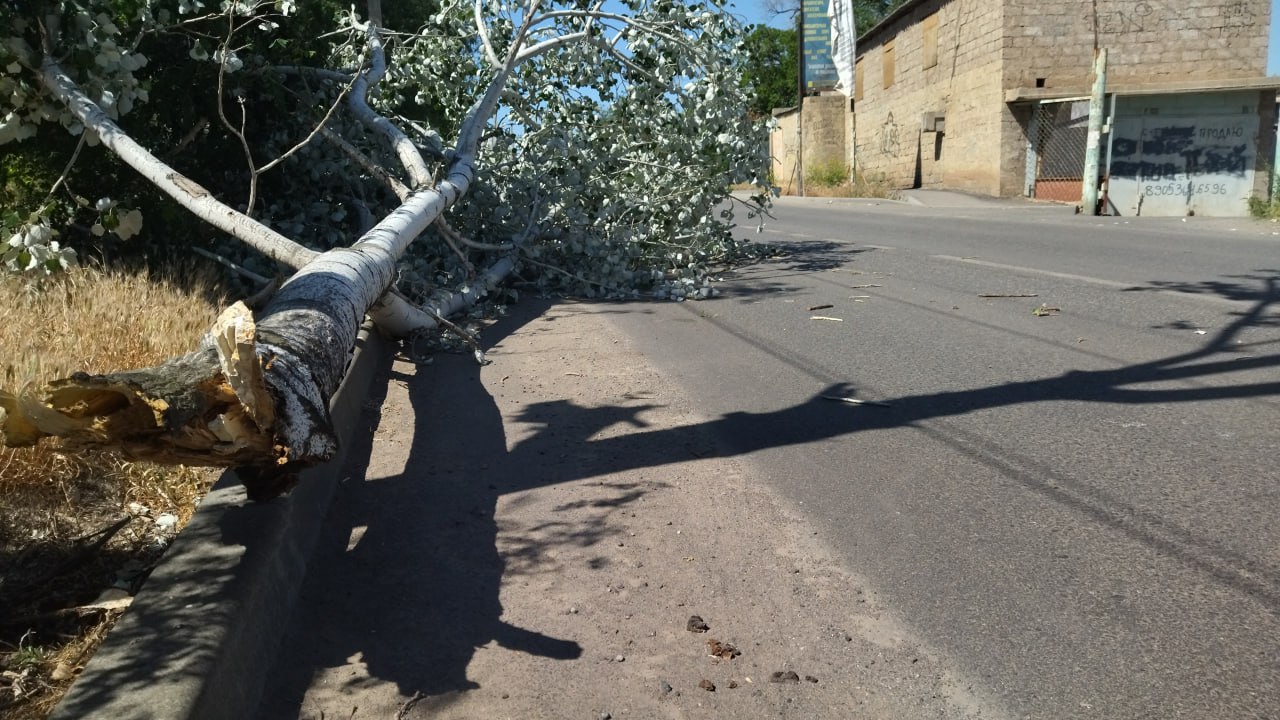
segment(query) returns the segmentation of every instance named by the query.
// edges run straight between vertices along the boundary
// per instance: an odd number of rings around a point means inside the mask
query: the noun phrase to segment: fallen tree
[[[3,17],[11,31],[0,59],[11,104],[0,128],[0,142],[22,140],[53,120],[89,141],[100,142],[162,193],[200,219],[294,272],[256,313],[240,302],[226,309],[195,351],[155,367],[96,376],[78,374],[39,389],[0,393],[0,426],[5,444],[22,447],[48,436],[115,447],[148,460],[240,468],[251,496],[262,500],[287,489],[299,469],[331,458],[337,448],[326,405],[341,380],[363,318],[369,314],[383,330],[401,336],[429,329],[522,268],[534,287],[609,295],[708,296],[707,268],[737,251],[728,232],[733,217],[720,207],[731,184],[748,181],[759,166],[734,74],[739,30],[718,5],[632,1],[628,15],[606,11],[600,2],[445,5],[423,27],[407,33],[385,29],[378,0],[370,1],[366,18],[344,15],[329,67],[276,63],[263,40],[242,38],[288,21],[292,2],[228,2],[204,16],[195,0],[131,3],[94,1],[51,3],[44,13]],[[147,38],[189,40],[193,61],[201,61],[212,28],[221,28],[215,51],[204,56],[217,65],[217,110],[221,124],[243,149],[245,191],[237,208],[164,161],[128,134],[116,120],[148,97],[140,79]],[[342,162],[364,230],[355,242],[320,251],[282,233],[290,217],[260,192],[265,174],[282,164],[300,171],[317,164],[317,155]],[[287,142],[256,137],[249,127],[251,97],[237,96],[239,123],[226,108],[228,77],[250,72],[308,98],[320,119],[295,129]],[[56,241],[44,206],[10,229],[9,268],[41,272],[72,261],[71,250]],[[99,200],[93,235],[135,230],[138,220]],[[446,150],[440,131],[402,110],[412,105],[434,107],[437,124],[456,139]],[[136,11],[133,47],[124,46],[120,4]],[[389,201],[368,200],[376,184]],[[488,267],[477,279],[473,257]]]

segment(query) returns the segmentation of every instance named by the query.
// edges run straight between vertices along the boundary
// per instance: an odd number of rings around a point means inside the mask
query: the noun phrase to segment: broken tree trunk
[[[88,443],[116,447],[133,456],[159,462],[236,467],[253,499],[269,499],[291,487],[299,470],[330,459],[338,448],[327,406],[344,374],[363,318],[392,285],[399,256],[441,213],[465,194],[473,177],[476,149],[483,126],[496,107],[510,70],[500,69],[461,127],[452,165],[435,187],[410,194],[402,204],[350,247],[331,250],[309,260],[255,317],[241,302],[226,309],[195,351],[153,368],[96,376],[80,374],[55,382],[39,393],[0,394],[0,431],[7,446],[29,446],[45,436],[59,436],[73,444]],[[444,313],[475,299],[474,288],[457,296]],[[48,81],[71,83],[51,62],[46,64]],[[84,97],[73,84],[62,88],[76,101]],[[510,269],[511,258],[499,262],[496,277]],[[99,110],[79,103],[86,115]]]

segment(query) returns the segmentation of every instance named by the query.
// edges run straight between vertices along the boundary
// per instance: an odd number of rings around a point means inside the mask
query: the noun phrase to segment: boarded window
[[[860,59],[855,62],[855,77],[854,81],[855,85],[854,92],[854,101],[862,100],[863,96],[863,77],[864,79],[863,63],[861,59]]]
[[[889,41],[883,45],[883,58],[882,62],[883,70],[883,87],[887,89],[894,84],[895,74],[895,47],[893,41]]]
[[[938,13],[935,12],[924,19],[922,23],[922,68],[926,69],[934,67],[938,64]]]

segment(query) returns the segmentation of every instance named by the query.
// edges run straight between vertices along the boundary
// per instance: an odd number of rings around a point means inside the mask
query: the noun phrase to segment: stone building
[[[860,174],[883,177],[898,187],[948,188],[990,195],[1023,196],[1079,202],[1095,46],[1107,49],[1107,130],[1100,149],[1107,211],[1119,214],[1246,214],[1249,196],[1268,197],[1275,150],[1276,88],[1280,81],[1265,78],[1271,0],[909,0],[858,39],[855,87],[851,103],[807,97],[804,108],[806,126],[843,125],[839,143],[822,149],[804,137],[805,161],[841,153]],[[772,152],[785,160],[787,132],[799,136],[790,114],[783,112]],[[775,166],[775,176],[785,176],[786,167]]]

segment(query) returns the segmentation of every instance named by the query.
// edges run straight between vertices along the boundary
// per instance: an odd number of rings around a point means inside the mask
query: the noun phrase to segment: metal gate
[[[1072,99],[1055,101],[1043,101],[1034,108],[1030,124],[1027,171],[1028,195],[1040,199],[1079,203],[1082,196],[1083,174],[1088,133],[1089,99]]]

